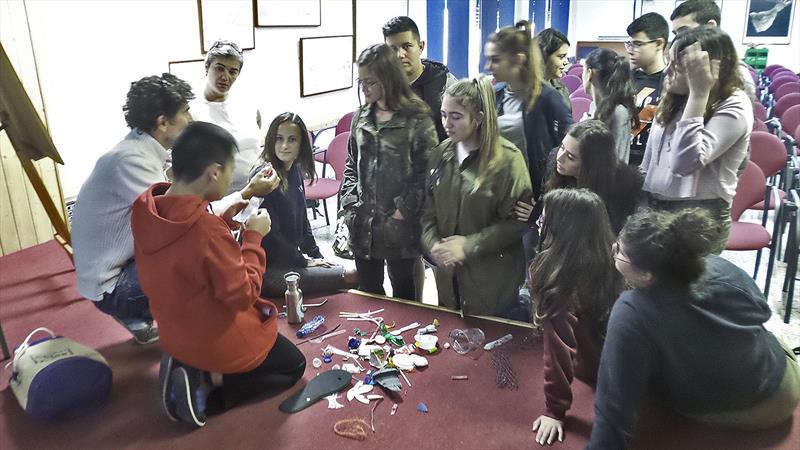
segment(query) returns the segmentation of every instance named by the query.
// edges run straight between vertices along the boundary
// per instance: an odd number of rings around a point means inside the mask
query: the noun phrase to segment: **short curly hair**
[[[160,76],[149,76],[132,83],[127,95],[127,99],[123,109],[127,125],[131,128],[135,128],[148,133],[155,129],[158,117],[162,115],[170,118],[176,115],[184,105],[195,97],[189,84],[172,74],[165,73]]]

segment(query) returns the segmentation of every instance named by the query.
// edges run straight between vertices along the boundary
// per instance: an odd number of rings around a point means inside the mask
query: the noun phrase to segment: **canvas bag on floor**
[[[105,359],[99,352],[62,336],[57,336],[48,328],[37,328],[29,334],[21,345],[15,349],[9,385],[23,409],[30,415],[38,418],[47,419],[78,416],[103,403],[109,395],[112,382],[112,372]],[[40,332],[48,333],[47,337],[32,341],[33,336]]]

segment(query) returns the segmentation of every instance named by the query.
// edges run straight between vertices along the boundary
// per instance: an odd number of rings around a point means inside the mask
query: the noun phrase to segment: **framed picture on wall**
[[[333,36],[301,38],[299,42],[300,76],[300,97],[306,97],[351,88],[353,84],[353,78],[352,35],[344,35],[340,36]]]
[[[191,60],[171,61],[168,65],[168,72],[189,83],[193,87],[203,86],[205,75],[205,60],[201,59],[195,59]]]
[[[261,27],[312,27],[321,25],[321,0],[253,0],[254,13],[256,26]]]
[[[250,50],[254,48],[254,17],[252,0],[197,0],[200,34],[201,52],[205,55],[216,40],[222,39],[234,42],[243,50]]]
[[[743,43],[748,44],[789,44],[791,40],[791,33],[798,1],[794,0],[748,0],[747,4],[744,36]]]

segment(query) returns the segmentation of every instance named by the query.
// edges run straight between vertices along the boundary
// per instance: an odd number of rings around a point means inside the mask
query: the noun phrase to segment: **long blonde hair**
[[[460,80],[447,87],[445,94],[451,98],[458,104],[468,110],[473,118],[482,113],[484,118],[478,128],[480,135],[480,149],[478,157],[479,165],[478,176],[472,192],[476,192],[482,188],[487,189],[491,186],[491,181],[498,170],[502,153],[499,129],[495,104],[495,92],[491,83],[484,75],[477,78]]]
[[[531,37],[531,27],[529,22],[523,20],[516,23],[514,27],[508,26],[502,28],[488,37],[488,42],[495,44],[500,52],[509,55],[524,54],[526,58],[526,64],[520,66],[520,75],[525,89],[524,98],[527,111],[531,111],[534,107],[542,90],[544,82],[544,62],[538,40]]]

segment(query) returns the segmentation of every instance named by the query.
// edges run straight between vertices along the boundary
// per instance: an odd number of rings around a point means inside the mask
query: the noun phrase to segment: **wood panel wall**
[[[5,132],[0,131],[0,255],[12,253],[52,239],[55,231],[39,199],[21,167],[19,160]],[[43,100],[39,88],[33,50],[28,33],[23,2],[5,2],[0,2],[0,37],[3,45],[34,106],[46,125]],[[62,217],[66,217],[63,195],[59,180],[57,164],[48,158],[34,163],[39,173]]]

